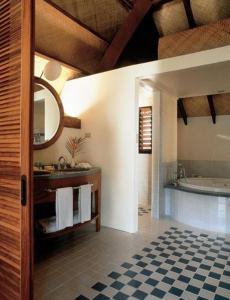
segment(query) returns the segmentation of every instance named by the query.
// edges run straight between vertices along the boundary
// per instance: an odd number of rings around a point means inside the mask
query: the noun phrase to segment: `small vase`
[[[71,164],[70,162],[71,168],[73,168],[75,167],[75,161],[73,156],[71,159]]]

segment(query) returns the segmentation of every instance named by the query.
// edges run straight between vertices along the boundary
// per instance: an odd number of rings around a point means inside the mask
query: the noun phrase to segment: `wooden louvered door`
[[[32,37],[32,0],[0,0],[0,299],[3,300],[26,300],[30,298],[31,259],[30,240],[31,228],[30,219],[31,211],[30,211],[32,191],[31,184],[31,148],[31,128],[30,123],[32,104],[31,106],[32,84]],[[22,199],[26,201],[23,206],[21,202],[22,190],[26,193]],[[22,186],[21,181],[22,174],[27,179]]]

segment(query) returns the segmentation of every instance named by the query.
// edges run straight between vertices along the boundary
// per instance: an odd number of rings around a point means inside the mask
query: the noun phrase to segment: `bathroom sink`
[[[49,176],[55,175],[53,176],[65,175],[65,174],[67,175],[75,173],[87,171],[91,169],[92,168],[65,168],[67,169],[55,170],[34,170],[34,175],[51,175]]]
[[[34,170],[33,173],[35,175],[43,175],[50,174],[50,171],[44,170]]]
[[[89,169],[90,168],[85,169],[87,168],[68,168],[66,169],[56,170],[51,173],[56,174],[65,174],[77,172],[88,171]]]

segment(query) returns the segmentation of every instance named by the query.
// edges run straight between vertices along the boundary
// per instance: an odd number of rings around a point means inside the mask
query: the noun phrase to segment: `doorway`
[[[136,189],[138,201],[138,216],[139,224],[141,224],[142,219],[159,218],[159,205],[160,163],[160,92],[154,88],[151,80],[147,79],[141,79],[137,81],[136,98],[137,109],[138,143],[136,159]]]

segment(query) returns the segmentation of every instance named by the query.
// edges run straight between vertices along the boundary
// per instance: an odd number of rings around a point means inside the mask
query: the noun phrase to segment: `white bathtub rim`
[[[201,177],[203,178],[197,177],[187,177],[189,178],[184,178],[179,180],[179,186],[194,190],[206,191],[210,192],[221,193],[229,193],[230,195],[230,179],[226,178],[213,178]],[[208,180],[211,181],[215,182],[216,181],[220,182],[222,180],[223,182],[227,182],[227,187],[208,185],[210,186],[201,185],[199,184],[189,183],[189,180],[196,180],[200,182],[202,182],[202,181],[207,183]]]

